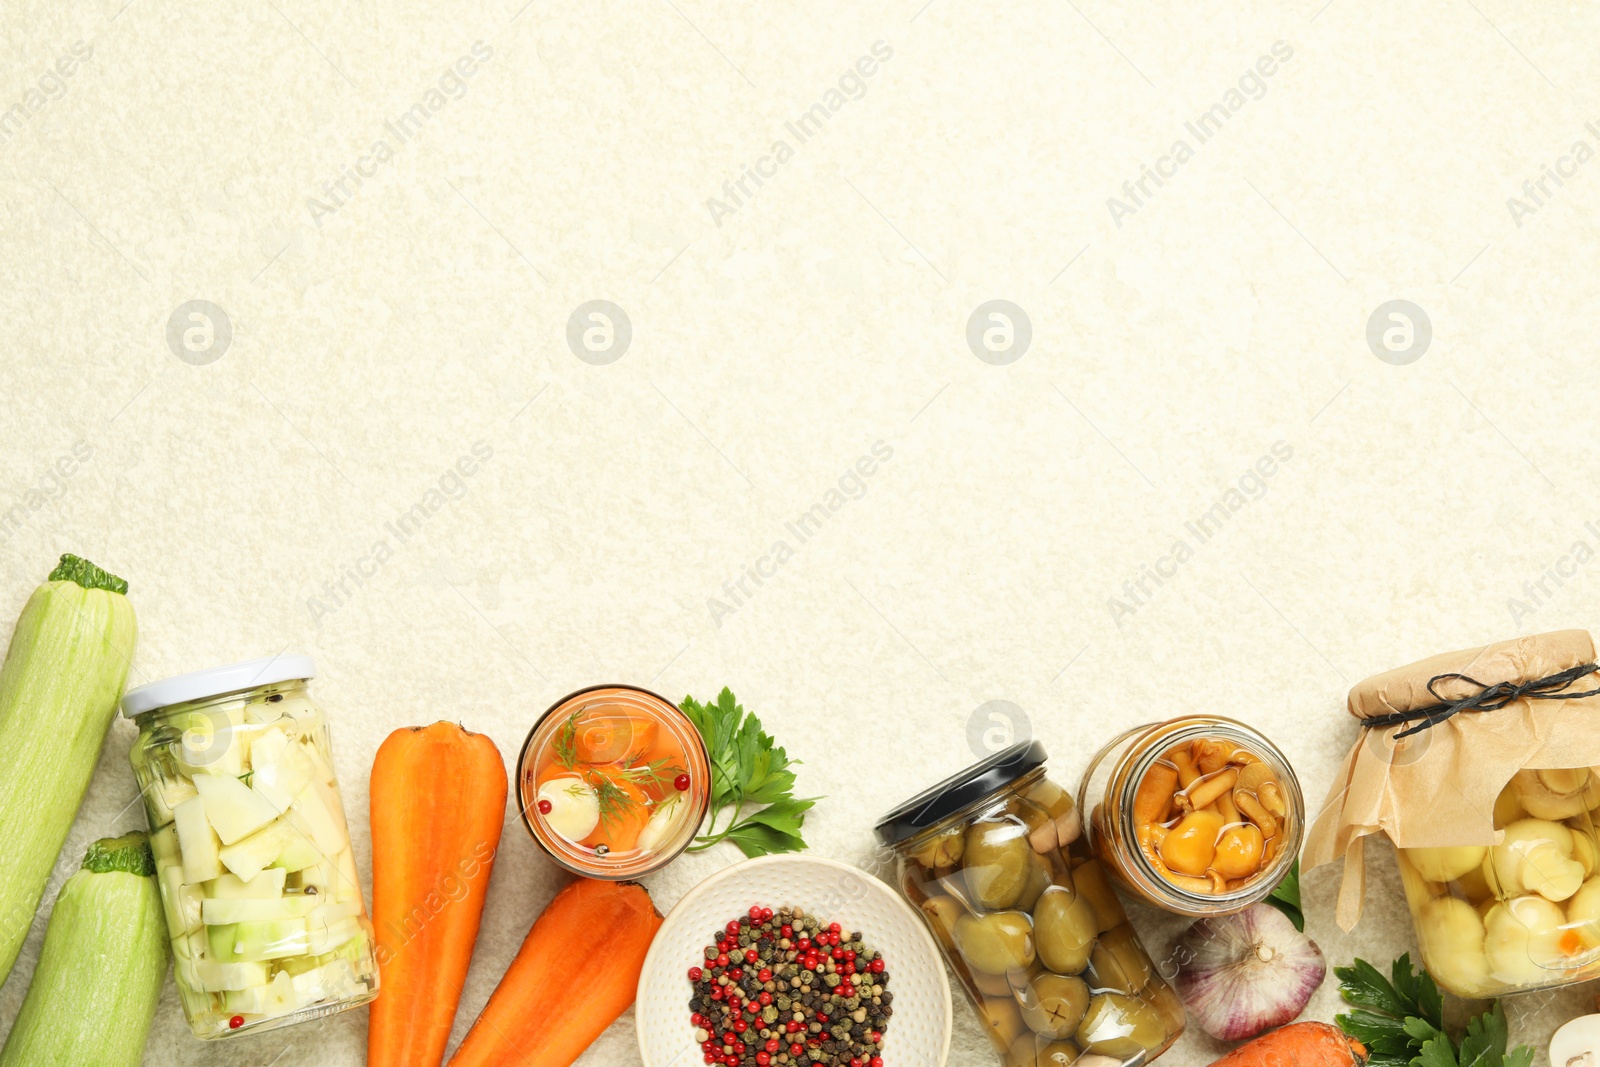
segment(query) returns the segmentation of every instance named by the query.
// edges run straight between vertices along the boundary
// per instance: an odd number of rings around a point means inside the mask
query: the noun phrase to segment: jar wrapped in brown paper
[[[1600,843],[1600,684],[1594,643],[1588,632],[1570,629],[1433,657],[1365,680],[1349,692],[1348,709],[1364,726],[1308,837],[1303,863],[1307,869],[1345,858],[1337,919],[1347,931],[1359,920],[1365,890],[1364,839],[1382,832],[1393,842],[1425,966],[1441,986],[1462,997],[1490,997],[1600,978]]]

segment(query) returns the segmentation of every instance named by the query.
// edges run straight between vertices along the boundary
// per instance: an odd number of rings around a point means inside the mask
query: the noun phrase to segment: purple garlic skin
[[[1327,966],[1321,950],[1281,912],[1266,904],[1256,904],[1240,914],[1203,919],[1193,924],[1178,941],[1173,952],[1179,968],[1173,983],[1191,1017],[1210,1037],[1229,1042],[1244,1041],[1297,1019],[1326,976]]]

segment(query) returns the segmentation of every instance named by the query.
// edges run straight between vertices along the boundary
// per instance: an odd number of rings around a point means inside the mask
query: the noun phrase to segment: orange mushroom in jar
[[[1253,753],[1221,739],[1202,737],[1164,753],[1146,772],[1134,795],[1133,812],[1137,843],[1149,864],[1174,887],[1196,893],[1225,894],[1246,886],[1275,861],[1280,850],[1288,808],[1282,784],[1271,767]]]

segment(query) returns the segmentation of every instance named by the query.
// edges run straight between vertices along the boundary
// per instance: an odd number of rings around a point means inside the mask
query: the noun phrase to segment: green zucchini
[[[0,840],[0,982],[8,976],[28,932],[50,874],[80,806],[123,689],[136,637],[135,613],[125,596],[127,583],[74,556],[64,555],[48,580],[33,593],[18,620],[0,674]]]
[[[90,848],[83,867],[68,879],[58,896],[48,925],[39,962],[15,1023],[0,1054],[0,1067],[140,1067],[167,967],[166,928],[156,883],[154,862],[145,833],[98,841]]]

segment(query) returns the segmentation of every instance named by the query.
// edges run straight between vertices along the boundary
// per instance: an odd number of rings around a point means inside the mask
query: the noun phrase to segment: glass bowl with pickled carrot
[[[688,848],[706,815],[710,798],[710,767],[704,743],[693,723],[666,699],[646,690],[621,684],[585,688],[558,701],[536,723],[523,746],[518,765],[519,804],[523,821],[538,844],[561,866],[586,877],[616,880],[636,878],[660,869]]]

